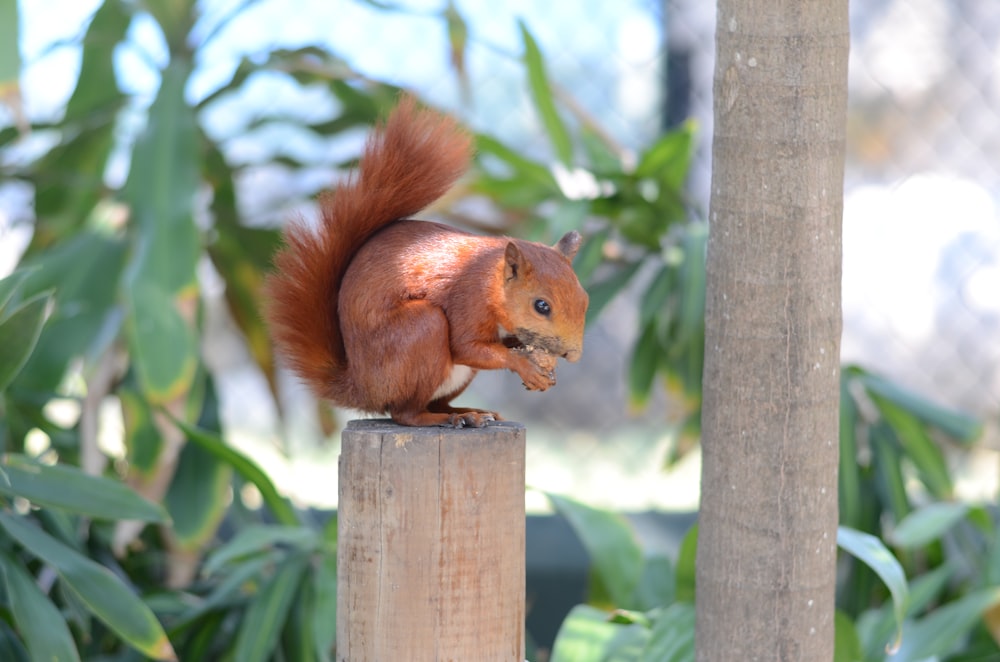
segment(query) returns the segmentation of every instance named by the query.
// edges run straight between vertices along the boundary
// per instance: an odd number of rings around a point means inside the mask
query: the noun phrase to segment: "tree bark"
[[[697,660],[832,660],[834,644],[834,600],[836,551],[842,201],[849,37],[847,0],[718,0],[713,165],[706,303],[706,349],[704,378],[702,496],[697,564]]]

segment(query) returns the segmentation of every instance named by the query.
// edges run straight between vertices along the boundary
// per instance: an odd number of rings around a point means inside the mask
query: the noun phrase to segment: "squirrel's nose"
[[[578,361],[581,357],[583,351],[574,349],[575,350],[570,350],[563,354],[563,358],[570,362],[574,362]]]

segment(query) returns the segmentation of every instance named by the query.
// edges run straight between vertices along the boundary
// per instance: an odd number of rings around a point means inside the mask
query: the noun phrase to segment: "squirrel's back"
[[[385,123],[368,139],[357,171],[333,191],[321,196],[321,221],[315,229],[300,220],[289,224],[284,233],[286,245],[275,255],[275,270],[265,282],[265,313],[277,349],[291,367],[320,396],[350,406],[349,383],[344,374],[346,361],[338,313],[338,295],[342,278],[354,254],[375,232],[392,222],[412,216],[444,195],[469,166],[472,149],[471,138],[453,119],[432,111],[418,109],[412,97],[404,97]]]

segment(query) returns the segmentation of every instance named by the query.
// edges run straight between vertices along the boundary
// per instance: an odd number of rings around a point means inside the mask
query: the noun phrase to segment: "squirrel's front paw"
[[[556,384],[555,369],[557,357],[547,351],[529,346],[510,350],[527,359],[525,369],[516,370],[522,379],[526,389],[532,391],[544,391]]]

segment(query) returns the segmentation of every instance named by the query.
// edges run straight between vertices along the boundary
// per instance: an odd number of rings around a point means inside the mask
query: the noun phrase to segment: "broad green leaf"
[[[693,662],[695,650],[695,606],[689,603],[675,603],[658,614],[651,630],[651,636],[638,662]]]
[[[609,613],[588,605],[577,605],[570,612],[561,625],[552,649],[550,662],[603,662],[635,660],[649,641],[650,631],[645,625],[637,623],[623,624],[613,622]]]
[[[656,327],[655,323],[649,323],[643,328],[639,337],[633,348],[633,352],[630,360],[628,373],[630,405],[639,409],[647,403],[652,391],[653,384],[657,369],[661,362],[661,351],[656,332]]]
[[[171,50],[176,52],[186,50],[187,37],[196,17],[194,10],[195,0],[159,0],[144,5],[158,23]]]
[[[572,165],[573,155],[573,142],[568,130],[559,114],[554,101],[551,86],[545,70],[544,60],[536,42],[524,23],[520,20],[519,24],[524,48],[524,61],[527,69],[529,86],[537,111],[558,159],[568,167]]]
[[[570,524],[586,550],[594,571],[609,595],[615,607],[630,608],[643,566],[643,554],[631,526],[620,514],[590,507],[563,496],[547,493],[548,498],[555,508]]]
[[[909,605],[909,589],[903,569],[899,562],[878,538],[863,532],[842,526],[838,528],[837,543],[844,550],[863,562],[877,574],[888,588],[892,597],[897,629],[897,643],[902,633],[903,619]]]
[[[255,597],[245,613],[236,638],[234,658],[243,662],[264,662],[270,659],[280,633],[285,623],[291,605],[297,594],[308,564],[308,556],[304,554],[293,554],[279,565],[274,574]]]
[[[635,170],[636,177],[650,177],[673,189],[681,189],[688,173],[694,146],[694,123],[689,121],[680,128],[665,134],[646,150],[641,155]]]
[[[266,473],[250,459],[224,442],[219,436],[175,420],[174,422],[185,432],[189,441],[194,442],[233,467],[235,471],[248,481],[254,484],[260,492],[263,500],[279,524],[293,526],[300,524],[299,519],[289,501],[279,494]]]
[[[676,342],[687,347],[695,338],[704,337],[706,259],[707,225],[700,223],[691,223],[686,227],[682,240],[684,258],[680,268],[680,305],[678,313],[679,327]]]
[[[678,284],[675,267],[669,264],[664,264],[650,282],[640,302],[639,323],[641,327],[653,321],[658,315],[663,315],[669,303],[669,299],[676,291]]]
[[[522,153],[507,146],[494,138],[484,134],[475,134],[477,154],[493,156],[504,163],[513,171],[513,175],[519,180],[527,180],[543,186],[549,189],[553,195],[559,195],[558,185],[549,168],[526,157]]]
[[[861,521],[861,476],[858,461],[858,447],[857,436],[858,414],[857,406],[849,388],[849,372],[845,370],[842,374],[840,387],[839,430],[839,448],[838,491],[840,524],[859,529]]]
[[[129,291],[129,305],[132,318],[127,328],[132,356],[138,378],[146,398],[152,404],[165,404],[177,398],[190,389],[197,372],[198,362],[198,340],[193,329],[178,311],[176,299],[166,290],[153,283],[144,281],[135,284]]]
[[[596,268],[604,261],[604,248],[610,234],[610,228],[604,228],[585,238],[583,244],[580,248],[573,264],[576,273],[581,282],[589,282]]]
[[[211,554],[204,565],[203,572],[208,575],[213,574],[232,562],[254,555],[269,551],[276,546],[283,545],[309,552],[313,551],[319,547],[320,541],[318,533],[312,529],[302,526],[254,525],[244,529],[231,540],[220,547]]]
[[[863,652],[857,632],[851,619],[838,609],[835,613],[835,629],[834,662],[863,662]]]
[[[59,509],[93,518],[112,520],[131,519],[165,524],[169,519],[164,508],[141,497],[120,481],[89,475],[75,467],[62,464],[50,465],[39,464],[24,456],[12,454],[6,456],[3,468],[9,478],[9,484],[0,480],[0,493],[10,497],[19,496],[39,506]]]
[[[905,487],[901,466],[902,456],[898,448],[892,431],[884,421],[879,421],[870,428],[870,445],[875,473],[876,487],[883,502],[883,508],[891,512],[896,522],[901,521],[911,510],[910,502]]]
[[[864,373],[859,377],[868,391],[894,403],[904,410],[909,412],[961,442],[970,443],[982,434],[982,424],[972,417],[937,405],[901,387],[892,381],[868,373]]]
[[[971,592],[956,600],[934,609],[931,613],[916,621],[907,621],[904,627],[902,643],[897,652],[891,658],[892,662],[915,662],[932,659],[940,659],[955,651],[957,646],[968,636],[971,629],[980,622],[985,612],[990,608],[1000,603],[1000,587],[992,587]]]
[[[125,258],[125,244],[121,239],[90,230],[83,230],[28,260],[31,270],[24,288],[26,297],[48,290],[54,290],[56,306],[40,336],[36,350],[15,382],[17,387],[27,391],[56,392],[72,359],[80,357],[92,360],[103,353],[117,335],[121,321],[121,312],[117,298],[118,285]]]
[[[26,301],[0,321],[0,393],[6,389],[26,364],[39,339],[46,317],[46,311],[51,298],[50,294],[43,293]]]
[[[118,86],[115,68],[115,49],[125,39],[131,20],[126,3],[107,1],[100,4],[91,21],[83,40],[80,70],[76,86],[66,106],[66,120],[85,120],[93,116],[95,112],[117,107],[124,97]]]
[[[642,571],[636,589],[634,598],[629,602],[640,610],[650,610],[657,607],[662,607],[672,604],[674,600],[676,587],[676,573],[673,562],[667,556],[660,554],[653,554],[644,559]]]
[[[33,577],[24,570],[21,564],[4,553],[0,555],[0,567],[5,580],[11,615],[33,659],[57,662],[79,661],[79,655],[67,624],[59,610],[38,587]]]
[[[326,662],[332,659],[334,642],[336,638],[337,606],[337,560],[336,555],[332,550],[320,557],[318,567],[313,577],[315,596],[315,606],[312,614],[313,622],[312,631],[314,639],[314,646],[319,660]]]
[[[695,589],[696,573],[695,562],[697,553],[698,525],[696,522],[684,536],[678,554],[676,566],[676,601],[693,603],[695,599]]]
[[[891,428],[906,457],[917,467],[921,480],[933,496],[938,499],[949,499],[952,495],[952,481],[943,452],[930,436],[925,425],[914,415],[895,404],[879,396],[873,396],[873,400],[885,420]]]
[[[176,656],[162,628],[149,608],[107,568],[78,553],[18,516],[8,513],[0,513],[0,525],[28,552],[55,568],[60,577],[87,609],[127,643],[146,655],[157,660],[176,660]]]
[[[18,636],[6,621],[0,619],[0,660],[4,660],[4,662],[33,662]]]
[[[200,446],[186,443],[182,450],[174,476],[164,502],[174,524],[171,529],[173,544],[183,550],[194,551],[201,550],[211,540],[224,516],[228,505],[227,498],[232,482],[232,467]]]
[[[155,474],[159,467],[159,459],[164,443],[163,438],[154,422],[152,408],[143,396],[135,388],[134,380],[130,380],[118,387],[117,394],[121,407],[124,429],[124,439],[129,475],[141,477],[148,480]]]
[[[21,287],[26,280],[30,272],[28,269],[18,269],[6,277],[0,280],[0,322],[8,316],[7,307],[12,301],[15,304],[20,304],[20,291]]]
[[[192,606],[188,604],[188,609],[172,623],[172,633],[197,621],[209,612],[234,608],[248,601],[258,589],[260,581],[268,568],[276,564],[279,559],[279,552],[272,553],[250,558],[240,563],[229,566],[226,574],[216,577],[211,586],[211,592],[201,601]]]
[[[613,274],[598,282],[589,284],[586,288],[590,298],[586,318],[588,324],[597,318],[607,304],[626,287],[642,265],[642,261],[636,261],[623,265],[619,265]]]
[[[938,539],[967,514],[970,508],[969,504],[959,503],[933,502],[912,512],[899,522],[892,533],[891,540],[893,544],[904,548],[913,549],[922,547]]]

